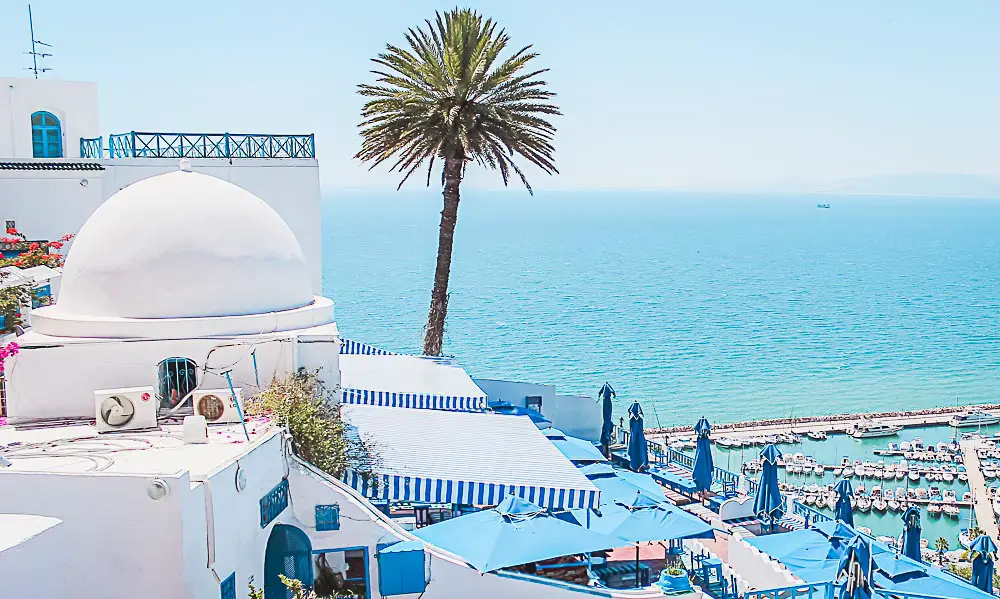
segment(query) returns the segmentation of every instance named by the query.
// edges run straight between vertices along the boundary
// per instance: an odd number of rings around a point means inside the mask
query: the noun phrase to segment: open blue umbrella
[[[481,572],[488,572],[503,568],[546,560],[569,555],[574,555],[615,548],[622,545],[621,539],[599,533],[549,515],[540,507],[514,496],[509,496],[496,508],[468,514],[419,529],[413,532],[424,541],[464,559]]]
[[[839,520],[852,527],[854,526],[853,513],[850,501],[853,491],[850,481],[847,479],[842,479],[836,485],[835,490],[837,493],[837,500],[834,509],[835,519]]]
[[[610,457],[609,448],[611,441],[611,436],[613,428],[612,415],[613,408],[612,403],[612,399],[617,395],[608,382],[605,382],[599,391],[598,394],[602,401],[602,425],[600,443],[603,451],[606,456]]]
[[[711,425],[703,416],[695,425],[694,430],[697,436],[696,447],[692,478],[697,490],[704,493],[710,490],[712,485],[714,466],[709,435],[711,430]]]
[[[599,513],[591,514],[589,529],[630,542],[663,541],[696,538],[714,538],[714,531],[713,527],[697,517],[669,503],[655,501],[642,494],[636,494],[630,501],[617,501],[609,505],[601,505]]]
[[[542,432],[556,447],[564,456],[572,462],[578,464],[586,462],[602,462],[606,461],[600,450],[588,441],[567,435],[558,429],[549,427],[542,430]]]
[[[973,554],[971,583],[975,586],[986,593],[993,593],[993,584],[994,562],[993,554],[997,549],[996,545],[988,535],[982,534],[971,543],[970,550]]]
[[[841,559],[835,581],[840,587],[839,599],[872,599],[873,595],[872,588],[872,562],[871,547],[869,543],[862,535],[858,535],[850,542],[844,555]]]
[[[902,553],[907,557],[916,561],[921,561],[921,548],[920,544],[921,538],[920,508],[916,506],[910,506],[904,513],[902,517],[904,525],[902,544]]]
[[[606,462],[599,462],[580,467],[580,471],[601,490],[600,501],[602,505],[611,504],[617,501],[628,501],[633,499],[637,493],[641,493],[655,502],[667,501],[662,489],[651,476],[615,468]]]
[[[754,513],[757,517],[768,520],[773,531],[776,522],[783,516],[783,501],[778,484],[777,463],[782,454],[775,445],[769,444],[761,451],[760,456],[762,463],[762,471],[760,480],[754,500]]]
[[[628,447],[629,465],[630,469],[634,471],[639,472],[648,467],[648,448],[644,434],[643,423],[643,412],[637,400],[628,408],[630,434]]]

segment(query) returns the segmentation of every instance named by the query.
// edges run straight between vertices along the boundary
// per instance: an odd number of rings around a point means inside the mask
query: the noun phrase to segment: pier
[[[969,484],[972,491],[977,524],[981,530],[992,538],[996,542],[1000,542],[1000,529],[998,529],[996,514],[993,508],[993,502],[988,491],[984,475],[983,475],[977,450],[981,444],[976,440],[962,440],[960,443],[965,467],[969,477]]]
[[[1000,404],[985,404],[909,411],[854,414],[842,414],[796,418],[786,418],[713,424],[713,436],[722,435],[735,438],[753,436],[772,435],[791,432],[802,434],[812,431],[845,434],[855,426],[867,421],[876,421],[883,424],[898,425],[906,428],[947,425],[955,415],[969,410],[1000,411]],[[679,437],[688,436],[693,432],[691,426],[647,429],[646,436],[670,441]]]

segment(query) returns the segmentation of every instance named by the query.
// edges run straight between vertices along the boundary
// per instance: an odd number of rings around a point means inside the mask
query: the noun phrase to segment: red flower
[[[40,249],[40,244],[36,242],[30,243],[28,249],[32,251]]]
[[[6,229],[6,233],[11,235],[15,235],[19,233],[18,232],[16,228],[11,227]]]
[[[62,248],[64,244],[62,243],[64,242],[57,241],[53,241],[48,244],[49,247],[57,250]]]
[[[75,236],[74,234],[67,234],[60,238],[60,241],[64,241],[63,242],[72,240]]]

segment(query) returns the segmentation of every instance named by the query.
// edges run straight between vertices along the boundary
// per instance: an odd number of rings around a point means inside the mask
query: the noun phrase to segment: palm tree
[[[545,118],[561,114],[551,100],[555,95],[539,77],[548,69],[528,70],[529,63],[538,56],[527,46],[511,53],[506,52],[511,37],[494,22],[469,9],[455,9],[424,22],[426,26],[408,29],[405,47],[389,46],[373,60],[378,83],[359,85],[359,93],[369,99],[362,108],[362,146],[356,157],[373,168],[391,159],[390,170],[403,174],[397,190],[416,171],[427,164],[426,183],[429,187],[435,163],[440,162],[444,204],[441,212],[436,268],[423,348],[425,355],[441,355],[454,236],[460,197],[460,186],[469,162],[499,171],[506,186],[513,172],[531,193],[526,175],[514,160],[517,155],[549,175],[555,173],[553,140],[555,129]]]
[[[938,553],[939,565],[943,565],[944,553],[949,550],[949,543],[946,537],[940,537],[935,541],[934,546]]]

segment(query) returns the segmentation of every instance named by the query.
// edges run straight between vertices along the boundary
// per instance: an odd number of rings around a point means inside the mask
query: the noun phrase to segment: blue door
[[[266,546],[264,568],[264,599],[292,599],[292,595],[281,581],[279,574],[289,578],[300,580],[307,589],[313,586],[312,549],[308,536],[301,530],[293,526],[278,524],[272,530]]]
[[[33,149],[33,158],[59,158],[63,156],[61,126],[57,117],[48,112],[41,111],[31,114],[31,122]]]

